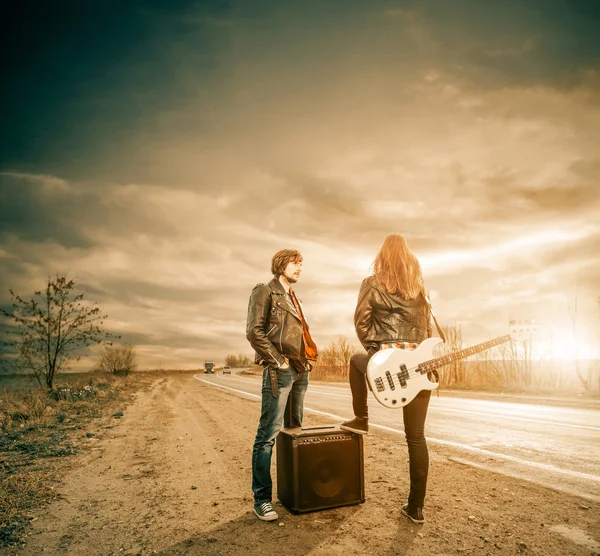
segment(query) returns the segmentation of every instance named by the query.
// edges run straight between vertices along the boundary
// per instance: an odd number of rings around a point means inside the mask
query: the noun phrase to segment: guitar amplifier
[[[277,437],[276,451],[277,455],[277,484],[278,498],[287,509],[295,513],[307,512],[361,503],[365,501],[363,441],[362,435],[341,430],[338,425],[283,429]]]

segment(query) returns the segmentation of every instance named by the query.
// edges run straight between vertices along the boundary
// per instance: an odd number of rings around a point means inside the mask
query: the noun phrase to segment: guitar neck
[[[423,372],[428,372],[453,362],[481,352],[508,341],[512,338],[510,334],[463,349],[455,351],[440,357],[426,361],[420,364],[419,367]]]

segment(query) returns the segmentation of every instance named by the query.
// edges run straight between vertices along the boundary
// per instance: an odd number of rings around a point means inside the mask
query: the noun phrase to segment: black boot
[[[344,422],[340,425],[340,429],[360,434],[368,434],[368,418],[355,417],[354,419]]]

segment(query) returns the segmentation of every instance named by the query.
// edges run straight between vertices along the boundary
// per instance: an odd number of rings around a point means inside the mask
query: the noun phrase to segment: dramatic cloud
[[[354,339],[352,319],[358,289],[385,235],[402,232],[419,258],[441,323],[461,324],[467,344],[505,333],[511,318],[537,318],[560,335],[568,324],[567,299],[578,292],[581,326],[597,317],[599,224],[600,64],[599,13],[589,2],[553,0],[506,3],[430,0],[410,2],[314,2],[190,3],[184,8],[161,8],[158,2],[140,2],[116,14],[99,5],[51,9],[40,2],[39,12],[13,11],[2,59],[5,79],[0,106],[3,127],[0,155],[0,304],[7,305],[9,286],[24,295],[42,286],[47,276],[66,271],[109,315],[108,327],[138,347],[143,367],[197,367],[207,358],[223,359],[228,353],[250,353],[244,334],[248,296],[255,283],[269,280],[270,258],[281,247],[297,247],[304,255],[304,272],[298,287],[317,342],[323,347],[342,334]]]

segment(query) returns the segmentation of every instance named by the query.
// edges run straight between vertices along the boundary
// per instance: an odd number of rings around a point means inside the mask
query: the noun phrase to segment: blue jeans
[[[272,453],[275,440],[283,425],[287,427],[301,427],[303,418],[304,397],[308,386],[308,372],[298,372],[291,367],[284,370],[277,370],[278,396],[273,398],[271,387],[270,376],[268,368],[264,368],[262,382],[262,401],[261,414],[252,454],[252,488],[255,504],[272,501],[272,483],[270,471]]]

